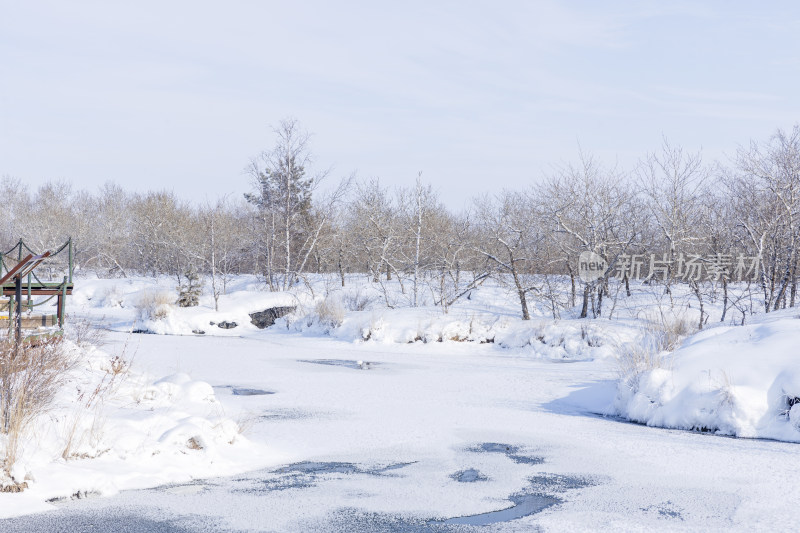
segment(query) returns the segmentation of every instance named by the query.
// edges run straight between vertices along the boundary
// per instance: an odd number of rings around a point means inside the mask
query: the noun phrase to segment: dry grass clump
[[[92,388],[86,389],[79,388],[76,404],[76,410],[66,428],[64,448],[61,455],[64,460],[90,457],[87,455],[74,452],[88,439],[91,445],[95,445],[100,442],[104,423],[102,412],[104,401],[116,392],[129,373],[130,362],[122,356],[116,355],[108,361],[103,377]],[[81,428],[81,423],[87,411],[92,413],[91,423],[88,428]]]
[[[139,320],[164,320],[172,313],[174,298],[169,292],[162,290],[145,290],[140,296],[135,306]]]
[[[337,298],[329,297],[317,303],[315,310],[321,324],[331,327],[338,327],[343,323],[345,316],[345,310],[341,303]]]
[[[697,330],[690,321],[684,318],[675,318],[670,320],[665,319],[658,322],[651,322],[648,328],[648,333],[653,345],[653,349],[660,351],[672,351],[677,348],[681,341],[686,337]]]
[[[666,368],[671,360],[668,353],[674,351],[685,337],[693,333],[695,329],[688,320],[680,318],[669,320],[649,321],[644,337],[641,342],[628,344],[622,347],[619,352],[618,361],[619,372],[622,379],[629,383],[633,384],[640,375],[658,368]]]
[[[654,351],[651,347],[637,343],[633,343],[623,346],[620,350],[617,360],[620,376],[623,380],[632,385],[637,381],[639,376],[652,370],[665,366],[664,354],[662,352]]]
[[[4,438],[5,446],[0,457],[0,469],[5,478],[10,479],[11,470],[17,458],[20,444],[31,422],[50,408],[59,390],[64,384],[70,371],[75,367],[77,360],[74,352],[68,349],[60,337],[55,337],[24,341],[18,347],[13,338],[0,338],[0,433]]]

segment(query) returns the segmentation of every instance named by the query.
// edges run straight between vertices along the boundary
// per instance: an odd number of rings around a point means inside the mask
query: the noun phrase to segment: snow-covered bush
[[[377,295],[370,295],[361,286],[357,286],[355,290],[348,291],[344,291],[341,300],[342,305],[349,311],[363,311],[367,309],[378,299]]]
[[[113,284],[101,291],[98,298],[98,305],[102,307],[107,307],[118,308],[123,306],[124,295],[120,288],[117,284]]]
[[[103,327],[99,327],[98,325],[83,317],[70,316],[70,320],[66,323],[65,330],[67,338],[82,348],[90,346],[99,346],[104,344],[106,331]]]

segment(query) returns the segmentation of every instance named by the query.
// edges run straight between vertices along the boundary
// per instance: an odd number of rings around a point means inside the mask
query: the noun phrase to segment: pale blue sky
[[[607,162],[630,168],[641,155],[660,146],[662,135],[692,151],[702,148],[706,160],[720,159],[751,139],[764,140],[778,127],[789,128],[800,119],[800,5],[796,2],[503,2],[255,2],[81,1],[23,2],[0,0],[0,173],[36,184],[58,178],[92,191],[109,179],[133,190],[167,188],[194,200],[246,192],[251,184],[243,171],[250,158],[275,142],[270,127],[285,117],[296,117],[312,134],[318,167],[334,167],[334,177],[357,171],[360,178],[379,177],[388,185],[411,185],[419,170],[452,208],[497,187],[521,188],[542,178],[555,164],[576,159],[579,145]]]

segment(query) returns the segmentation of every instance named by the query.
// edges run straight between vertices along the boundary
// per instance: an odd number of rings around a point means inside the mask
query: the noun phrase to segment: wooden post
[[[59,293],[57,302],[58,306],[58,324],[60,329],[63,329],[64,321],[65,307],[67,288],[67,277],[65,276],[63,281],[61,293]]]
[[[14,319],[13,321],[14,300],[14,296],[9,296],[7,307],[8,317],[8,333],[9,338],[13,329]]]
[[[21,341],[21,333],[22,325],[21,327],[22,309],[22,280],[20,276],[17,276],[15,280],[15,287],[16,309],[15,319],[16,337],[16,341],[17,347]]]

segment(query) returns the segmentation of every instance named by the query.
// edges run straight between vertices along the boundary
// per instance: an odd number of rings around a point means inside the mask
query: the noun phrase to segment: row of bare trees
[[[224,293],[231,276],[246,273],[260,275],[271,290],[286,290],[305,281],[309,273],[331,273],[345,286],[348,273],[362,273],[378,286],[400,285],[400,291],[383,290],[387,307],[434,304],[446,308],[491,277],[506,285],[519,301],[521,317],[530,318],[529,299],[533,297],[550,303],[554,317],[565,307],[577,307],[581,316],[602,316],[613,280],[629,294],[632,278],[659,284],[671,299],[674,283],[688,283],[702,304],[700,282],[710,280],[726,294],[729,281],[745,278],[761,293],[765,312],[796,304],[800,234],[800,126],[739,149],[730,163],[705,164],[700,156],[665,142],[659,151],[646,155],[631,172],[604,166],[590,155],[580,154],[577,163],[557,168],[547,177],[523,189],[497,191],[475,199],[469,208],[456,212],[445,208],[440,194],[420,177],[408,188],[388,188],[377,179],[357,180],[351,176],[321,191],[319,186],[330,172],[314,172],[308,136],[295,121],[283,121],[276,130],[276,145],[249,163],[254,190],[243,198],[229,197],[197,206],[168,191],[133,193],[111,183],[92,194],[63,183],[51,183],[30,191],[21,181],[6,177],[0,184],[5,203],[4,224],[0,225],[0,244],[9,249],[20,237],[32,247],[44,250],[74,237],[77,265],[104,276],[171,275],[179,281],[190,272],[210,277],[215,298]],[[588,251],[605,259],[605,269],[599,277],[584,282],[579,275],[579,259]],[[741,257],[759,258],[744,264]],[[706,277],[692,276],[702,270]]]

